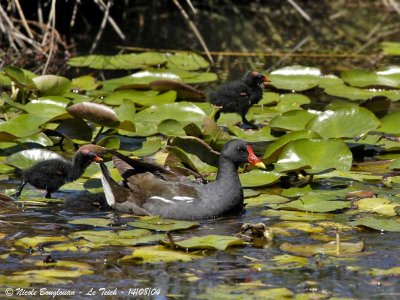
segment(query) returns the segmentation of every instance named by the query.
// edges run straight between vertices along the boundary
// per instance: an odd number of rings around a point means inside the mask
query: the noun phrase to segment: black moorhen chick
[[[208,97],[211,104],[221,107],[221,109],[215,114],[214,118],[215,122],[219,119],[221,112],[227,113],[228,112],[234,113],[235,112],[241,115],[243,123],[251,128],[257,128],[257,126],[253,124],[246,119],[246,115],[251,106],[258,103],[262,99],[263,93],[263,85],[269,81],[268,78],[259,72],[255,71],[248,71],[241,79],[223,84],[214,91],[210,92]]]
[[[40,162],[34,165],[25,171],[24,172],[22,181],[15,196],[20,196],[23,188],[28,183],[37,188],[46,190],[45,198],[51,198],[51,193],[57,191],[60,187],[66,183],[71,182],[79,178],[90,164],[94,161],[97,162],[101,162],[102,158],[90,150],[91,148],[89,144],[89,147],[84,146],[80,147],[71,161],[60,159],[52,159]]]
[[[100,164],[102,171],[102,183],[108,204],[113,208],[119,211],[132,213],[136,215],[159,215],[166,218],[181,219],[209,219],[239,212],[243,209],[243,192],[237,171],[239,163],[249,163],[265,169],[264,165],[254,153],[250,145],[242,140],[234,140],[225,144],[219,159],[219,167],[216,180],[210,183],[204,184],[197,181],[191,181],[186,177],[180,176],[165,168],[136,159],[132,159],[117,152],[113,152],[113,163],[124,179],[123,187],[113,180],[106,166],[102,163]]]

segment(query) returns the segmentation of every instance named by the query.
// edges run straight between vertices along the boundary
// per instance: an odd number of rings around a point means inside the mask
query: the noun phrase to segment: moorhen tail
[[[113,180],[105,164],[101,163],[102,177],[102,183],[108,204],[113,208],[119,211],[132,213],[136,215],[159,215],[166,218],[181,219],[206,219],[220,217],[243,210],[243,192],[237,171],[239,163],[250,163],[259,167],[266,167],[254,153],[250,145],[242,140],[234,140],[225,144],[219,159],[219,167],[216,180],[210,183],[204,184],[198,181],[192,181],[184,176],[180,176],[169,170],[162,167],[147,163],[137,159],[132,159],[119,153],[114,153],[113,160],[114,164],[124,179],[122,186]]]
[[[37,188],[46,190],[45,198],[51,198],[51,194],[59,189],[63,185],[68,182],[72,182],[80,177],[86,169],[93,161],[97,162],[101,162],[102,158],[90,150],[90,147],[81,146],[71,161],[60,159],[53,159],[42,161],[34,165],[25,171],[24,172],[22,181],[15,196],[19,197],[24,187],[28,183]]]
[[[251,106],[258,103],[262,99],[263,93],[263,85],[269,81],[268,78],[259,72],[255,71],[248,71],[241,79],[220,85],[216,90],[209,93],[208,97],[211,104],[221,107],[219,111],[214,115],[214,120],[217,121],[221,113],[238,113],[242,118],[243,123],[251,128],[257,128],[257,126],[253,124],[246,119],[246,115]]]

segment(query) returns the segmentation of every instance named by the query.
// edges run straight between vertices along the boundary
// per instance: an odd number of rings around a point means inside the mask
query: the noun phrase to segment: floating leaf
[[[381,215],[390,216],[396,216],[397,214],[395,210],[395,207],[400,206],[400,203],[395,203],[387,199],[383,198],[364,198],[355,202],[355,206],[356,204],[358,208],[358,210],[366,212],[373,212],[377,213]]]
[[[254,198],[246,198],[245,200],[246,204],[246,208],[247,208],[255,206],[264,206],[264,205],[268,206],[271,204],[277,204],[289,202],[290,200],[287,198],[277,195],[262,194]]]
[[[357,137],[375,129],[380,126],[380,123],[373,113],[366,109],[361,107],[344,107],[333,110],[328,110],[312,119],[306,126],[306,129],[316,132],[323,138],[341,138],[345,137],[350,138]]]
[[[160,137],[156,136],[157,137],[149,137],[142,143],[142,147],[140,149],[133,151],[132,152],[133,155],[140,156],[147,156],[153,154],[159,150],[162,146],[162,141]]]
[[[78,218],[80,219],[76,219],[68,221],[68,223],[78,225],[91,225],[97,227],[109,227],[112,225],[112,221],[110,219],[96,218]]]
[[[30,114],[35,115],[41,117],[46,120],[50,120],[56,117],[67,113],[66,110],[67,105],[69,102],[69,100],[65,98],[57,96],[53,96],[49,97],[44,97],[37,99],[32,99],[29,103],[25,105],[24,110]]]
[[[271,130],[272,129],[267,126],[264,127],[259,130],[248,130],[240,129],[239,127],[235,126],[229,126],[229,130],[233,132],[233,134],[237,136],[238,138],[243,139],[250,142],[269,141],[275,140],[276,138],[275,137],[271,135]]]
[[[393,101],[397,101],[400,100],[400,91],[396,90],[385,90],[373,88],[369,89],[365,89],[347,86],[342,81],[341,83],[337,83],[330,85],[324,86],[324,92],[329,95],[342,98],[345,98],[349,100],[367,100],[376,97],[380,96],[385,97]]]
[[[151,263],[172,262],[179,261],[186,262],[190,261],[194,259],[201,258],[201,256],[179,252],[178,251],[170,250],[162,246],[146,246],[135,249],[132,253],[121,258],[121,262],[128,261],[134,261],[140,263]]]
[[[318,199],[318,197],[312,197],[314,198],[307,197],[309,198],[303,198],[288,203],[280,204],[272,206],[272,207],[277,209],[296,210],[308,212],[315,212],[320,213],[331,212],[351,207],[351,202],[347,201],[325,201],[322,199]]]
[[[64,158],[58,154],[54,152],[44,149],[29,149],[17,152],[7,157],[5,161],[6,164],[11,165],[20,169],[24,170],[29,168],[35,164],[41,161],[52,159],[59,159],[64,160]]]
[[[4,67],[2,70],[11,80],[15,82],[17,86],[28,89],[36,89],[36,86],[32,79],[34,77],[31,72],[27,73],[26,70],[21,69],[11,65]]]
[[[321,74],[320,70],[315,68],[299,66],[289,66],[284,68],[272,71],[269,75],[270,83],[273,86],[279,89],[299,91],[307,90],[315,87],[318,85]]]
[[[49,146],[53,146],[53,143],[51,139],[45,134],[41,132],[38,133],[28,137],[18,139],[19,142],[24,143],[34,143],[45,147]]]
[[[47,122],[47,118],[26,114],[24,114],[10,120],[4,122],[0,122],[0,133],[5,133],[17,137],[28,137],[40,132],[39,126],[43,125]]]
[[[31,270],[14,272],[13,274],[20,275],[37,275],[45,277],[67,278],[80,277],[78,276],[86,275],[90,275],[94,273],[94,271],[92,270],[84,269],[74,270],[70,270],[63,268],[47,268],[45,269]]]
[[[79,118],[86,119],[102,126],[107,126],[112,127],[117,126],[119,122],[116,113],[110,108],[104,105],[96,103],[90,102],[81,102],[83,103],[78,103],[71,106],[67,108],[68,113],[75,117]]]
[[[200,237],[194,237],[179,241],[174,241],[174,245],[170,245],[172,243],[163,241],[163,245],[174,246],[178,246],[179,248],[191,250],[226,250],[228,247],[245,245],[246,243],[240,239],[232,236],[214,235],[208,235]]]
[[[281,101],[276,105],[275,109],[280,112],[286,112],[288,111],[301,109],[301,106],[307,104],[311,103],[311,101],[307,96],[300,94],[292,93],[288,93],[290,94],[285,94],[281,95],[280,99]]]
[[[205,116],[205,114],[200,108],[195,105],[191,103],[185,102],[179,102],[177,103],[172,103],[160,105],[152,106],[148,108],[143,110],[136,114],[136,122],[139,123],[149,123],[149,122],[158,124],[165,120],[170,119],[176,120],[183,124],[186,124],[194,122],[202,122]]]
[[[400,267],[395,267],[387,269],[383,269],[373,268],[368,270],[367,273],[372,276],[387,276],[400,275]]]
[[[73,78],[71,84],[71,88],[73,88],[85,91],[91,91],[96,89],[100,87],[102,85],[92,76],[88,75],[84,75],[76,78]]]
[[[308,257],[319,253],[327,255],[336,256],[351,256],[359,253],[364,250],[364,243],[365,242],[361,241],[357,243],[341,242],[339,246],[335,242],[331,242],[324,244],[310,244],[296,245],[289,243],[285,243],[280,246],[280,250]]]
[[[261,170],[252,170],[252,171],[240,174],[239,175],[240,180],[243,187],[252,187],[268,185],[272,184],[278,181],[281,176],[281,174],[277,172],[269,172]]]
[[[165,55],[167,59],[167,68],[175,69],[192,70],[197,70],[202,68],[206,68],[210,65],[209,64],[203,57],[193,52],[177,52],[173,55],[168,53],[166,54]]]
[[[315,213],[298,211],[294,211],[278,210],[269,209],[267,210],[261,211],[261,214],[265,216],[272,217],[277,217],[281,219],[281,220],[292,221],[308,221],[323,220],[332,218],[333,215],[331,214]]]
[[[282,151],[275,166],[276,171],[280,172],[284,171],[304,169],[309,173],[317,173],[328,170],[332,168],[343,171],[349,171],[352,163],[352,154],[346,145],[341,140],[333,139],[326,140],[310,139],[298,139],[287,144]]]
[[[118,150],[120,147],[121,142],[119,138],[116,136],[106,136],[98,141],[96,145],[101,146],[105,148],[110,149]]]
[[[391,66],[382,70],[374,72],[373,71],[359,70],[355,69],[342,72],[341,77],[345,82],[353,86],[361,87],[376,86],[384,86],[389,87],[400,88],[400,67],[396,66]]]
[[[369,217],[362,217],[350,223],[351,225],[355,226],[359,226],[366,227],[372,229],[383,231],[400,232],[400,222],[394,219],[381,218]]]
[[[399,124],[400,112],[393,112],[391,113],[386,115],[379,121],[381,121],[381,125],[377,130],[377,131],[382,132],[389,134],[393,134],[398,135],[400,134],[400,128]]]
[[[24,237],[14,242],[15,246],[18,246],[26,248],[32,247],[36,247],[38,244],[56,242],[61,242],[68,241],[68,238],[64,236],[37,236],[33,237]]]
[[[167,91],[163,93],[158,93],[154,91],[148,91],[126,90],[114,91],[103,99],[103,103],[110,105],[121,105],[125,100],[129,100],[132,104],[133,103],[143,106],[148,106],[162,104],[171,103],[175,101],[177,97],[177,93],[174,91]]]
[[[275,129],[280,129],[294,131],[299,131],[304,129],[306,124],[316,115],[305,110],[291,110],[280,115],[274,118],[270,121],[269,126]]]
[[[149,217],[144,217],[140,218],[140,221],[130,222],[127,224],[132,227],[147,229],[158,231],[169,231],[182,230],[191,228],[199,226],[199,223],[186,221],[168,219],[164,219],[157,216],[153,216]]]
[[[158,129],[160,133],[166,136],[180,136],[185,135],[185,132],[182,125],[179,121],[172,119],[168,119],[163,121],[158,125]]]
[[[180,99],[199,99],[204,98],[204,93],[196,89],[191,86],[177,81],[167,80],[155,80],[157,81],[152,81],[149,85],[151,89],[161,92],[164,92],[172,90],[176,91],[177,98]]]
[[[71,81],[68,79],[64,77],[55,75],[40,75],[42,76],[37,76],[32,79],[39,91],[41,96],[61,96],[65,94],[69,89],[71,85]]]

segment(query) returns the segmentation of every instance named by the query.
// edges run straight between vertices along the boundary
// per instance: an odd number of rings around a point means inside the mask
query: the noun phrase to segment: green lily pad
[[[159,150],[162,146],[162,141],[160,137],[156,136],[154,137],[149,137],[142,143],[142,147],[140,149],[133,151],[132,152],[133,155],[140,156],[147,156],[153,154]]]
[[[360,226],[381,231],[400,232],[400,221],[398,220],[385,218],[367,217],[362,217],[350,223],[353,226]]]
[[[139,263],[151,263],[174,262],[178,261],[187,262],[192,261],[190,260],[201,258],[201,256],[187,253],[183,253],[181,252],[168,249],[162,246],[146,246],[144,247],[136,248],[132,253],[121,258],[121,262],[129,261],[133,261]]]
[[[380,96],[385,97],[393,101],[397,101],[400,100],[400,90],[385,90],[373,88],[369,89],[364,89],[355,87],[351,87],[346,85],[342,82],[338,82],[331,85],[324,86],[324,92],[329,95],[337,97],[344,98],[350,100],[367,100],[376,97]]]
[[[179,121],[172,119],[168,119],[163,121],[158,125],[158,131],[162,134],[166,136],[180,136],[185,135],[185,132],[182,125]]]
[[[61,96],[63,95],[70,89],[71,85],[71,81],[68,79],[64,77],[55,75],[43,75],[35,77],[32,80],[35,84],[39,91],[41,96]]]
[[[396,42],[383,42],[381,43],[382,49],[384,54],[390,56],[400,56],[400,43]]]
[[[62,156],[54,152],[44,149],[26,149],[28,150],[23,150],[15,153],[7,157],[5,161],[6,164],[11,165],[18,168],[23,170],[27,169],[31,167],[35,164],[41,161],[52,159],[58,159],[65,160]]]
[[[307,96],[300,94],[294,93],[290,93],[288,94],[284,94],[280,96],[281,101],[275,106],[275,109],[280,112],[286,112],[288,111],[301,109],[301,106],[307,104],[311,103],[311,101]]]
[[[357,137],[375,129],[379,127],[380,123],[373,113],[366,109],[361,107],[344,107],[333,110],[328,110],[313,119],[307,123],[306,128],[317,133],[324,138],[341,138],[345,137],[350,138]]]
[[[384,86],[389,87],[400,88],[400,68],[397,66],[391,66],[382,70],[374,72],[373,71],[357,70],[349,70],[342,72],[341,77],[345,82],[353,86],[359,87],[378,86]]]
[[[149,230],[141,229],[136,229],[134,230],[122,230],[118,231],[102,230],[83,231],[73,232],[67,236],[72,239],[82,238],[96,244],[106,245],[125,246],[132,246],[140,244],[147,244],[153,242],[159,241],[163,236],[152,234]]]
[[[272,119],[269,126],[275,129],[295,131],[299,131],[304,129],[306,124],[316,115],[305,110],[291,110],[280,115]]]
[[[33,237],[25,237],[17,240],[14,244],[16,246],[27,248],[32,247],[36,247],[38,244],[56,242],[61,242],[68,241],[68,238],[64,236],[37,236]]]
[[[384,269],[372,268],[367,271],[368,274],[372,276],[387,276],[400,275],[400,267],[392,267],[394,268]]]
[[[317,134],[311,131],[307,131],[303,130],[303,131],[290,132],[282,136],[269,145],[265,152],[263,156],[264,159],[269,158],[268,161],[276,161],[281,151],[285,145],[292,141],[305,138],[310,139],[318,138],[321,137]]]
[[[352,163],[352,154],[348,147],[341,140],[333,139],[326,140],[312,139],[298,139],[287,144],[282,151],[277,162],[275,165],[275,170],[279,172],[294,170],[305,169],[309,174],[314,173],[319,173],[333,168],[342,171],[349,171]]]
[[[313,88],[317,86],[319,82],[319,77],[322,75],[319,69],[315,68],[300,66],[289,66],[274,71],[269,74],[270,84],[275,87],[279,89],[299,91],[307,90]]]
[[[169,231],[182,230],[200,226],[199,223],[186,221],[167,219],[163,219],[157,216],[152,216],[150,217],[144,217],[140,218],[140,221],[130,222],[128,224],[129,226],[137,228],[148,229],[158,231]]]
[[[381,215],[390,216],[396,216],[397,214],[394,208],[400,206],[400,203],[395,203],[387,199],[383,198],[364,198],[355,202],[355,205],[357,205],[359,211],[366,212],[373,212],[377,213]]]
[[[75,78],[72,79],[71,86],[72,89],[77,89],[85,91],[90,91],[95,90],[101,86],[101,84],[92,76],[88,75],[85,75]]]
[[[204,93],[196,89],[189,85],[185,84],[181,82],[169,80],[155,80],[157,81],[152,81],[149,85],[151,89],[161,92],[165,92],[173,90],[176,91],[176,98],[183,100],[186,99],[199,99],[204,98]]]
[[[278,181],[281,176],[281,174],[277,172],[269,172],[261,170],[252,170],[252,171],[240,174],[239,175],[242,187],[253,187],[269,185],[274,183]]]
[[[271,135],[271,130],[272,129],[267,126],[264,127],[259,130],[245,130],[240,128],[232,125],[228,127],[231,132],[236,136],[241,139],[243,139],[250,142],[267,141],[271,141],[276,139],[277,138]]]
[[[167,68],[174,69],[192,70],[196,70],[204,68],[208,68],[209,64],[203,57],[193,52],[177,52],[174,54],[165,54],[167,61]]]
[[[26,114],[24,114],[10,120],[4,122],[0,122],[0,133],[4,133],[12,136],[19,137],[28,137],[40,132],[39,126],[43,125],[47,122],[47,118]],[[5,136],[7,141],[7,137]]]
[[[335,242],[331,242],[324,244],[310,244],[296,245],[289,243],[285,243],[280,246],[280,250],[308,257],[319,253],[327,255],[336,256],[350,256],[358,254],[364,250],[364,243],[365,242],[361,241],[356,243],[345,242],[341,242],[339,246]]]
[[[315,212],[320,213],[331,212],[351,207],[351,202],[347,201],[325,201],[322,199],[318,199],[318,197],[314,197],[312,198],[308,197],[282,204],[272,205],[270,206],[277,209],[292,210],[296,210],[308,212]]]
[[[136,114],[136,123],[154,123],[159,124],[163,121],[169,119],[176,120],[183,124],[194,123],[198,122],[199,123],[203,121],[205,114],[200,108],[193,104],[188,102],[180,102],[176,103],[171,103],[159,105],[155,105],[145,109]]]
[[[120,123],[118,127],[120,129],[122,129],[126,131],[130,131],[135,132],[136,129],[134,123],[135,125],[135,116],[136,110],[135,106],[130,100],[124,99],[122,104],[118,107],[114,109]]]
[[[13,273],[13,274],[18,275],[30,275],[28,276],[36,275],[45,277],[68,278],[78,277],[84,275],[90,275],[94,273],[94,271],[92,270],[85,269],[71,270],[63,268],[47,268],[45,269],[30,270],[22,271],[18,271]]]
[[[22,88],[29,89],[35,89],[37,88],[35,84],[32,79],[35,75],[34,74],[30,72],[25,72],[27,71],[10,65],[5,67],[2,70],[12,81],[16,83],[17,86]]]
[[[194,237],[179,241],[174,241],[173,245],[169,242],[162,241],[163,244],[169,246],[176,246],[182,249],[193,250],[221,250],[221,251],[225,250],[229,247],[234,246],[241,246],[246,244],[245,242],[237,238],[232,236],[214,235],[207,235],[200,237]]]
[[[386,115],[379,121],[381,121],[381,125],[377,130],[377,131],[382,132],[389,134],[393,134],[398,135],[400,134],[400,127],[398,121],[400,117],[400,112],[393,112],[391,113]]]
[[[289,202],[290,201],[288,198],[278,195],[262,194],[256,197],[247,198],[245,199],[246,207],[247,208],[255,206],[262,206],[266,205],[268,206],[271,204],[277,204]]]
[[[171,103],[175,101],[177,97],[176,91],[167,91],[163,93],[159,93],[154,91],[148,91],[126,90],[114,91],[103,99],[103,103],[109,105],[121,105],[124,100],[128,100],[133,103],[143,106],[148,106],[162,104]]]
[[[299,211],[279,210],[267,209],[269,210],[264,210],[260,212],[260,214],[269,217],[277,217],[282,220],[289,221],[310,221],[323,220],[332,218],[333,214],[319,213],[315,213]]]
[[[389,168],[391,170],[396,170],[400,169],[400,159],[395,159],[394,161],[390,163]]]
[[[68,221],[68,223],[78,225],[91,225],[95,227],[110,227],[112,222],[110,219],[98,218],[78,218],[80,219],[75,219]]]
[[[24,110],[30,114],[38,116],[44,118],[42,119],[50,120],[56,117],[67,113],[66,110],[67,105],[69,102],[69,100],[65,98],[57,96],[51,96],[47,97],[43,97],[38,99],[31,100],[28,104],[25,105]]]
[[[45,147],[49,146],[53,146],[53,143],[51,139],[45,134],[41,132],[38,133],[28,137],[18,139],[19,142],[22,143],[33,143],[41,145]]]

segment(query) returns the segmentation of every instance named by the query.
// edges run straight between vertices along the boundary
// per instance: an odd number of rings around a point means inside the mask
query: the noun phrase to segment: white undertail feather
[[[111,187],[103,174],[101,176],[101,180],[104,191],[104,192],[108,205],[112,207],[115,205],[115,197],[112,191]]]

